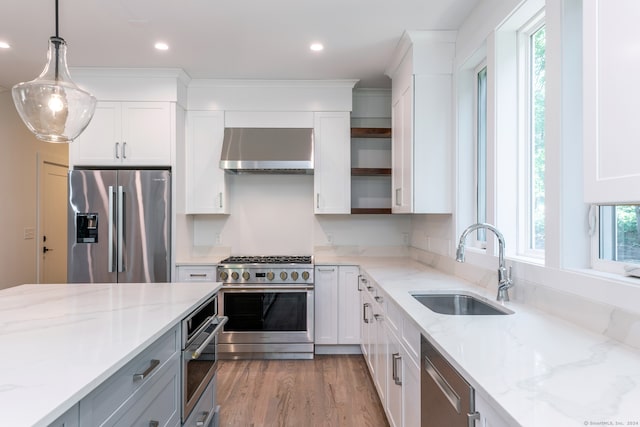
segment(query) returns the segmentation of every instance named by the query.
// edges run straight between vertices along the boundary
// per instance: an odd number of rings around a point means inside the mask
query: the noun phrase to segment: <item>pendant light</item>
[[[89,123],[95,110],[96,100],[91,94],[81,89],[71,80],[66,61],[66,42],[58,34],[58,0],[55,0],[55,36],[50,37],[49,42],[46,66],[40,75],[34,80],[17,84],[12,88],[12,94],[15,106],[21,118],[29,129],[39,139],[46,142],[63,143],[71,142],[82,133]]]

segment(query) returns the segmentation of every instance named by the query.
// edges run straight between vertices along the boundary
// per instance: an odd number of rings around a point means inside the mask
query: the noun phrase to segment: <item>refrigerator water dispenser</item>
[[[98,243],[98,213],[77,213],[76,218],[76,243]]]

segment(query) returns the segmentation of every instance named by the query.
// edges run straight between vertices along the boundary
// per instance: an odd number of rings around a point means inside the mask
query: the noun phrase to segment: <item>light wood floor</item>
[[[319,426],[361,426],[382,427],[388,424],[362,355],[334,356],[316,355],[314,360],[271,360],[219,361],[217,396],[221,407],[221,426],[257,427],[262,426],[296,427]]]

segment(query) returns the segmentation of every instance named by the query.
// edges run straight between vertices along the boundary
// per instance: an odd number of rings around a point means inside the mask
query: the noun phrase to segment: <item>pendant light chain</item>
[[[58,9],[58,0],[55,0],[55,37],[58,38],[59,36],[59,28]]]
[[[59,28],[58,5],[58,0],[55,0],[55,40],[56,38],[55,45],[55,53],[56,57],[55,66],[54,76],[56,81],[58,80],[59,72],[59,67],[58,63],[59,57],[59,48],[61,40],[59,36]]]

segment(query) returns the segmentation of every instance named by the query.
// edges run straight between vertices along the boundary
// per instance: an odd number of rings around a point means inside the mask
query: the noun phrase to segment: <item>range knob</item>
[[[245,271],[245,272],[242,273],[242,276],[244,280],[249,280],[250,276],[250,273]]]
[[[238,280],[239,276],[238,272],[234,272],[236,271],[232,272],[231,276],[234,280]]]
[[[273,281],[275,276],[276,275],[272,272],[268,272],[266,276],[269,281]]]
[[[304,279],[305,281],[309,279],[310,275],[308,271],[304,271],[302,274],[303,281]]]
[[[291,273],[291,278],[295,281],[297,280],[299,276],[298,272],[295,271]]]
[[[281,280],[286,280],[288,275],[286,275],[288,274],[284,271],[280,273],[280,276]]]
[[[226,281],[228,278],[228,273],[226,271],[222,271],[220,274],[220,279],[224,281]]]

